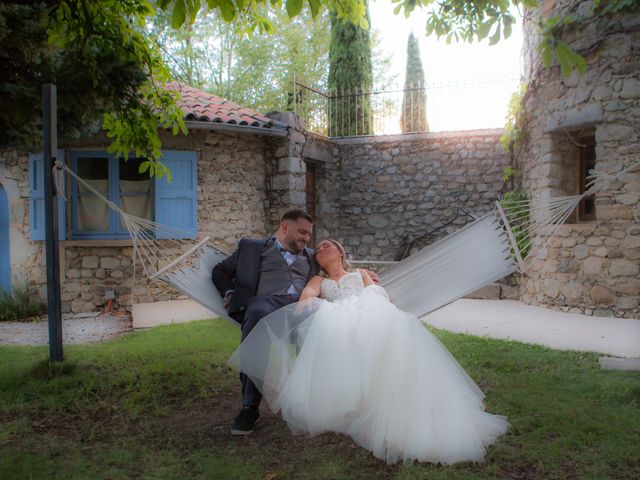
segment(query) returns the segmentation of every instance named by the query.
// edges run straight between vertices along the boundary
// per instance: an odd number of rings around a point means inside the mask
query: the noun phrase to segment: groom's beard
[[[303,251],[306,244],[303,244],[303,246],[301,248],[298,243],[295,244],[289,247],[290,252],[295,254],[298,255]]]
[[[285,246],[290,252],[295,254],[299,254],[303,251],[306,246],[306,242],[302,241],[287,241]]]

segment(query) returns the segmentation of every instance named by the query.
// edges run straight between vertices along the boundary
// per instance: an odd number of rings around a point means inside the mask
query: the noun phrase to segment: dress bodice
[[[349,272],[342,277],[337,282],[329,278],[324,278],[320,285],[320,291],[321,297],[331,302],[333,302],[352,296],[357,295],[365,288],[361,273],[358,271],[352,271],[354,272]]]

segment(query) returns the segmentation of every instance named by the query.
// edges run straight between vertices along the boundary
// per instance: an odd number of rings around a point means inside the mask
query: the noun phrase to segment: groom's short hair
[[[287,211],[283,214],[281,218],[281,222],[288,220],[295,221],[301,218],[303,218],[309,222],[314,224],[314,220],[312,216],[304,210],[296,208],[297,209],[291,209]]]

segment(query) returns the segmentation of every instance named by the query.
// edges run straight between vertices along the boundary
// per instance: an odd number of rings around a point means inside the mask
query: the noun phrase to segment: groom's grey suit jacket
[[[314,257],[314,251],[306,247],[299,257],[307,258],[308,262],[296,260],[290,267],[280,251],[275,248],[275,238],[271,238],[258,240],[245,238],[240,240],[238,247],[234,253],[214,267],[212,273],[212,281],[223,297],[228,291],[233,290],[231,297],[228,311],[232,317],[241,323],[244,313],[252,298],[259,296],[265,296],[285,294],[289,286],[293,283],[300,293],[304,286],[319,270]],[[261,272],[265,277],[261,279]]]

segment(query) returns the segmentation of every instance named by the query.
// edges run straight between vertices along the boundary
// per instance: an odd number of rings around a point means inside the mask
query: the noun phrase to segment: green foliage
[[[526,113],[524,109],[524,100],[527,89],[527,83],[521,83],[519,87],[518,91],[514,92],[511,97],[507,107],[506,123],[500,141],[505,150],[513,154],[514,150],[525,141],[527,137],[526,126]]]
[[[36,149],[40,142],[41,118],[33,106],[40,105],[42,83],[55,83],[58,88],[58,123],[60,136],[74,138],[96,132],[103,126],[114,141],[111,150],[125,156],[132,152],[150,157],[149,169],[158,175],[166,171],[158,161],[159,151],[158,128],[168,128],[175,134],[187,131],[172,94],[163,93],[162,85],[172,77],[153,36],[147,35],[146,24],[157,15],[149,0],[42,0],[38,2],[0,2],[0,106],[0,144]],[[354,32],[366,32],[369,26],[367,2],[363,0],[191,0],[156,0],[161,12],[169,16],[169,24],[175,28],[192,24],[208,12],[233,25],[234,37],[275,32],[274,19],[280,12],[295,19],[307,12],[312,19],[320,19],[324,10],[330,11],[333,22],[354,26]],[[396,11],[409,15],[417,8],[428,8],[427,32],[451,40],[472,41],[487,38],[493,43],[509,36],[514,19],[509,12],[510,4],[533,8],[539,3],[534,0],[442,0],[391,0],[397,4]],[[561,39],[562,30],[581,21],[577,15],[561,19],[551,18],[540,24],[542,39],[539,48],[544,64],[549,66],[556,57],[564,75],[587,68],[584,59]],[[639,0],[598,0],[592,4],[595,17],[638,10]],[[357,84],[329,81],[329,88],[367,90],[371,83],[366,68],[359,75],[364,76]],[[369,119],[367,99],[359,104],[362,118]],[[268,75],[260,82],[268,85],[271,80]]]
[[[305,11],[292,20],[285,11],[279,11],[272,15],[273,33],[258,33],[248,34],[237,24],[223,21],[216,10],[199,16],[194,24],[185,24],[179,30],[172,29],[168,12],[160,12],[149,27],[151,33],[161,46],[164,57],[174,77],[187,84],[194,86],[245,106],[261,111],[293,109],[293,78],[322,90],[326,89],[330,27],[328,14],[324,12],[313,21],[309,12]]]
[[[529,211],[526,203],[527,197],[526,193],[518,188],[515,188],[503,194],[500,204],[506,212],[517,212],[517,215],[512,216],[517,219],[510,220],[511,229],[522,258],[526,257],[530,248],[528,236]],[[517,173],[512,167],[506,167],[503,171],[503,179],[510,182]],[[512,248],[512,255],[516,254]]]
[[[154,84],[154,79],[147,81],[135,92],[131,96],[129,106],[116,111],[105,113],[103,119],[103,127],[112,141],[108,151],[126,159],[134,151],[136,157],[148,157],[147,161],[140,164],[140,173],[149,171],[150,175],[160,178],[165,174],[171,182],[171,172],[160,160],[162,147],[158,134],[158,128],[171,129],[174,136],[179,133],[188,134],[183,118],[184,114],[177,104],[178,92],[163,89]]]
[[[203,3],[199,0],[158,0],[157,3],[160,9],[171,12],[171,23],[174,28],[178,28],[189,22],[193,23],[199,14],[206,12],[214,12],[220,15],[222,19],[228,22],[238,22],[246,28],[246,33],[271,33],[274,29],[272,14],[281,10],[284,2],[284,9],[289,18],[293,18],[305,11],[305,4],[309,13],[313,19],[317,18],[324,8],[343,20],[352,22],[364,28],[368,28],[368,23],[365,19],[366,2],[362,0],[306,0],[257,0],[253,1],[243,0],[207,0]]]
[[[636,0],[593,0],[593,9],[595,13],[602,14],[610,14],[617,13],[625,11],[633,11],[637,9],[640,5],[640,1]]]
[[[434,33],[439,37],[444,37],[448,43],[453,40],[471,43],[474,39],[481,40],[488,37],[491,45],[500,41],[501,37],[507,38],[511,35],[512,27],[516,20],[509,11],[510,2],[502,0],[475,2],[463,0],[451,0],[444,2],[439,2],[433,13],[428,17],[426,28],[427,35]],[[406,0],[395,8],[398,13],[402,7],[407,17],[413,10],[413,3]],[[434,2],[418,0],[415,4],[426,6]]]
[[[515,177],[516,171],[513,166],[508,166],[503,168],[503,182],[507,182],[511,180]]]
[[[0,144],[33,149],[40,148],[41,128],[40,110],[42,83],[56,83],[58,96],[58,131],[61,138],[74,138],[97,132],[101,127],[99,119],[106,115],[102,127],[115,139],[111,149],[126,157],[131,152],[150,157],[158,174],[163,171],[157,160],[160,154],[157,127],[165,127],[185,131],[182,116],[173,99],[168,99],[161,86],[170,78],[153,40],[147,37],[144,28],[147,18],[154,14],[154,8],[145,0],[131,0],[124,2],[117,0],[49,0],[24,4],[20,2],[0,4],[0,58],[3,68],[0,74]]]
[[[539,0],[485,0],[481,1],[465,0],[391,0],[396,6],[394,11],[397,15],[402,11],[407,18],[417,8],[428,9],[426,28],[427,35],[436,34],[438,38],[444,37],[448,43],[452,40],[470,42],[487,38],[492,45],[511,35],[512,27],[516,20],[510,12],[511,6],[521,6],[527,9],[537,8]],[[574,24],[582,19],[575,15],[568,15],[563,18],[553,18],[541,21],[540,28],[542,39],[538,47],[543,59],[545,66],[549,66],[554,58],[559,62],[563,75],[570,75],[572,71],[576,70],[582,73],[586,67],[584,58],[559,39],[559,29]],[[246,17],[246,22],[252,31],[262,29],[268,31],[269,19],[263,8],[268,5],[273,9],[278,9],[281,5],[281,0],[258,0],[247,4],[245,0],[216,0],[207,0],[207,4],[210,9],[228,10],[228,14],[222,16],[227,20],[235,20],[241,10]],[[352,22],[363,28],[368,28],[368,23],[366,2],[362,0],[310,0],[306,3],[314,18],[324,6],[340,20]],[[192,20],[203,7],[200,0],[160,0],[159,5],[165,9],[173,9],[173,15],[177,20],[177,25],[186,21],[188,11]],[[636,10],[640,4],[640,0],[594,0],[592,7],[594,15],[604,15]],[[304,8],[305,2],[301,0],[285,0],[286,12],[292,17],[298,15]]]
[[[429,131],[426,112],[426,104],[425,77],[420,54],[418,42],[412,31],[409,35],[407,45],[407,59],[402,108],[400,120],[400,125],[402,133],[411,132],[425,132]]]
[[[591,14],[586,18],[573,12],[562,17],[554,16],[539,21],[539,28],[542,38],[537,47],[541,57],[543,64],[547,68],[552,65],[554,58],[558,61],[563,76],[568,77],[574,70],[581,74],[585,72],[587,64],[583,56],[574,50],[565,42],[561,40],[563,31],[567,28],[579,28],[581,22],[586,20],[593,21],[611,14],[637,10],[640,6],[640,0],[595,0],[591,7]]]
[[[97,131],[101,126],[97,122],[103,112],[117,109],[125,93],[136,90],[145,80],[148,72],[142,63],[136,60],[133,49],[124,33],[129,27],[120,16],[136,15],[133,1],[121,7],[114,1],[108,3],[119,16],[102,16],[90,21],[77,17],[82,6],[73,2],[57,2],[51,0],[39,2],[4,2],[0,4],[0,102],[0,145],[38,148],[41,141],[41,124],[42,84],[55,82],[58,93],[58,129],[62,137],[76,137]],[[97,5],[89,1],[88,10],[93,13]]]
[[[144,28],[148,17],[154,14],[154,8],[145,0],[130,0],[126,2],[115,0],[63,0],[55,10],[49,26],[49,42],[64,51],[76,45],[80,48],[101,50],[104,46],[103,38],[111,34],[120,42],[112,47],[118,54],[140,68],[145,75],[143,81],[136,88],[118,92],[120,96],[114,108],[103,114],[103,127],[112,141],[109,151],[125,158],[132,152],[149,158],[148,168],[151,173],[160,177],[169,171],[159,160],[162,152],[157,128],[171,129],[175,136],[180,132],[186,134],[183,114],[175,102],[175,93],[164,90],[162,86],[172,78],[155,43],[146,36]]]
[[[511,165],[503,168],[503,179],[505,188],[511,188],[503,194],[499,203],[509,218],[510,226],[520,253],[521,257],[525,258],[529,252],[530,248],[528,236],[529,221],[530,217],[526,193],[516,186],[516,178],[519,172]],[[515,260],[515,252],[512,247],[511,253]]]
[[[555,16],[540,21],[539,27],[542,35],[542,39],[536,48],[540,54],[543,64],[547,68],[551,66],[553,60],[555,57],[560,65],[562,76],[569,76],[576,69],[581,75],[586,69],[586,61],[582,56],[573,50],[566,42],[559,40],[561,28],[573,24],[577,21],[575,16],[566,16],[561,19]]]
[[[20,288],[15,288],[12,296],[0,289],[0,321],[34,320],[38,320],[40,316],[46,313],[46,305],[38,299],[37,295],[25,287]]]
[[[370,93],[373,81],[371,40],[369,30],[362,27],[341,19],[337,15],[331,14],[331,39],[329,55],[329,66],[328,87],[331,93],[338,96],[333,98],[330,119],[332,136],[366,135],[372,133],[370,96],[361,93]],[[369,23],[368,5],[365,19]]]

